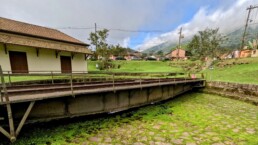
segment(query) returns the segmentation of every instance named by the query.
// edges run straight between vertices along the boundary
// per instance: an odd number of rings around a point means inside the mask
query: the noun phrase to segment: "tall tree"
[[[107,59],[110,53],[110,49],[108,48],[110,48],[107,43],[106,40],[108,36],[108,30],[106,29],[102,29],[104,30],[100,30],[95,33],[91,32],[90,34],[90,38],[88,39],[92,42],[90,43],[96,46],[96,53],[97,55],[103,57],[101,58]]]
[[[219,28],[214,29],[210,29],[208,28],[202,31],[199,31],[198,35],[194,35],[194,36],[188,45],[189,51],[192,53],[193,57],[197,59],[198,58],[204,60],[204,58],[208,57],[210,58],[219,57],[224,51],[222,46],[221,48],[221,44],[226,40],[226,37],[219,33]]]

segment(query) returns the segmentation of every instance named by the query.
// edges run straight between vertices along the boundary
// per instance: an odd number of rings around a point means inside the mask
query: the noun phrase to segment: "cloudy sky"
[[[114,44],[119,44],[126,47],[143,50],[148,48],[168,41],[175,42],[178,38],[178,31],[180,27],[183,27],[183,32],[186,38],[191,36],[198,31],[210,27],[214,28],[218,26],[223,33],[227,33],[243,26],[246,18],[247,12],[246,8],[250,5],[254,5],[258,4],[258,0],[172,0],[0,0],[0,17],[9,18],[34,24],[58,29],[84,42],[89,43],[88,39],[89,33],[94,31],[94,23],[96,23],[98,30],[105,28],[110,29],[108,42]],[[252,10],[251,18],[255,20],[251,23],[258,23],[258,17],[256,18],[258,10]]]

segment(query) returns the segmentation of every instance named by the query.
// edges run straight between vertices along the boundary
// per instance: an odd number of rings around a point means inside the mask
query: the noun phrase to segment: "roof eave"
[[[38,38],[42,39],[55,41],[67,43],[78,45],[85,46],[87,47],[91,45],[84,43],[79,43],[67,41],[58,39],[51,38],[45,37],[34,35],[24,33],[16,32],[12,31],[4,30],[0,28],[0,32],[8,33],[13,34],[25,36],[30,37]]]

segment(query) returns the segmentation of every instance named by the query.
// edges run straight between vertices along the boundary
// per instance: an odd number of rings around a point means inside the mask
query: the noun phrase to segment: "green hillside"
[[[210,69],[203,71],[206,75],[207,73],[207,80],[217,81],[234,82],[241,83],[245,83],[258,84],[258,58],[245,58],[241,59],[233,59],[216,62],[214,66],[214,69]]]
[[[232,49],[236,49],[240,47],[241,42],[243,34],[244,28],[240,28],[240,29],[235,30],[229,33],[226,33],[227,41],[222,44],[223,47],[231,48]],[[157,51],[161,50],[166,53],[170,51],[171,51],[171,49],[177,46],[177,42],[173,43],[165,42],[165,43],[155,46],[152,47],[148,49],[143,51],[143,52],[147,53],[151,51],[157,52]],[[248,44],[248,41],[252,41],[253,39],[257,39],[258,37],[258,26],[256,25],[251,25],[247,30],[246,40],[246,44]],[[184,45],[186,45],[191,39],[191,38],[189,39],[184,39],[182,43]]]
[[[219,81],[230,82],[245,83],[258,84],[258,58],[244,58],[242,59],[232,59],[220,61],[216,61],[213,66],[213,69],[208,69],[201,72],[207,77],[205,78],[209,81]],[[121,65],[120,69],[111,69],[107,71],[120,72],[183,72],[183,70],[179,63],[179,61],[177,66],[175,65],[171,66],[170,61],[166,62],[158,61],[115,61],[113,62],[117,65]],[[100,71],[95,68],[97,61],[91,61],[89,62],[88,63],[88,67],[89,71]],[[190,61],[187,61],[183,63],[190,63]]]
[[[242,29],[239,29],[228,34],[227,35],[228,40],[222,45],[225,47],[227,47],[233,49],[239,48],[241,45],[241,41],[243,36],[244,28],[240,28]],[[254,27],[250,27],[247,29],[246,42],[246,46],[248,43],[248,41],[252,41],[253,39],[257,39],[258,37],[258,26],[252,26]]]

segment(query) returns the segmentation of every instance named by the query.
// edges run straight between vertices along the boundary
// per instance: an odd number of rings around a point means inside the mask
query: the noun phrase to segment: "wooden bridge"
[[[114,79],[114,74],[111,75],[112,80],[105,79],[106,81],[93,80],[89,81],[81,80],[80,82],[72,77],[76,74],[70,74],[70,81],[66,81],[57,83],[53,80],[45,83],[15,83],[9,84],[5,82],[4,76],[9,76],[4,74],[0,69],[2,84],[1,82],[0,115],[0,132],[14,142],[19,134],[24,124],[38,122],[51,121],[49,120],[57,119],[81,116],[100,113],[112,113],[157,102],[169,99],[188,91],[196,87],[204,87],[205,80],[196,78],[181,77],[167,78],[142,78],[141,76],[138,78],[129,78],[125,80]]]

